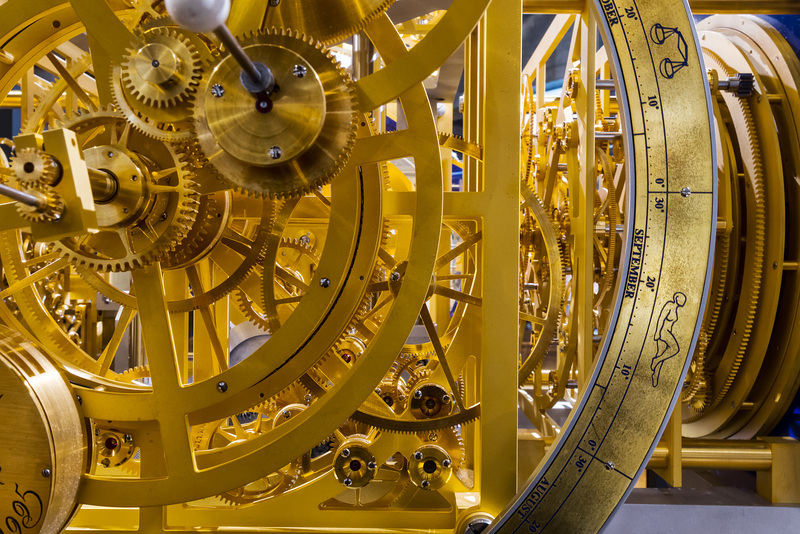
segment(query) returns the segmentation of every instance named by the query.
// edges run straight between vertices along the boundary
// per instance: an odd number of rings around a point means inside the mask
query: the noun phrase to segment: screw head
[[[308,69],[304,66],[299,64],[295,64],[297,65],[294,65],[292,73],[295,77],[299,78],[303,78],[306,74]]]
[[[422,460],[423,456],[423,454],[419,451],[418,451],[414,453],[414,458],[417,460]]]
[[[228,389],[228,384],[223,381],[219,381],[217,385],[217,390],[221,393],[225,393]]]
[[[330,286],[331,282],[328,278],[322,278],[319,283],[320,283],[320,286],[324,288],[328,288]]]
[[[311,402],[313,398],[311,394],[306,394],[304,398],[304,401],[306,405],[310,405]]]
[[[422,398],[423,394],[421,390],[416,390],[413,395],[415,399],[419,400],[420,399]]]
[[[429,487],[430,483],[428,480],[423,480],[421,483],[422,488],[426,488]]]
[[[442,399],[442,403],[446,405],[451,403],[451,397],[448,395],[443,395]]]
[[[367,467],[370,470],[375,470],[377,466],[375,462],[368,462]]]
[[[277,146],[273,146],[269,149],[268,153],[270,157],[274,160],[280,159],[282,155],[282,149]]]
[[[113,158],[114,156],[114,152],[110,151],[106,153],[108,158]]]
[[[606,469],[607,470],[612,470],[615,468],[615,464],[611,461],[607,461],[604,466]]]
[[[444,459],[442,462],[442,466],[445,468],[449,468],[451,465],[451,461],[448,459]]]
[[[51,470],[46,468],[44,469],[43,469],[41,473],[43,477],[48,478],[51,476]]]
[[[211,88],[211,93],[214,97],[219,98],[225,95],[225,90],[223,86],[219,84],[214,84]]]
[[[268,2],[269,6],[274,7],[278,6],[279,5],[281,0],[269,0]]]
[[[689,187],[685,187],[681,189],[681,194],[683,197],[687,197],[691,195],[691,190]]]
[[[343,484],[348,487],[352,485],[352,481],[350,478],[346,478],[343,480]]]
[[[310,244],[310,238],[308,235],[304,235],[299,238],[299,242],[303,245],[306,246]]]
[[[287,410],[286,410],[282,412],[282,415],[284,419],[289,419],[291,416],[291,412],[290,412]]]
[[[401,276],[399,272],[395,271],[391,273],[390,277],[391,281],[392,281],[396,282],[400,280]]]
[[[351,452],[350,450],[346,448],[341,451],[341,455],[346,458],[350,456]]]

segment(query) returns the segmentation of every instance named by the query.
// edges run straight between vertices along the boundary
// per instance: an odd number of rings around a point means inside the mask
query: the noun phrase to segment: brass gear
[[[24,189],[38,188],[54,185],[61,178],[62,172],[60,164],[53,157],[39,149],[31,148],[23,148],[18,151],[12,162],[12,166],[16,180],[19,186]]]
[[[87,162],[93,167],[107,169],[116,177],[118,190],[114,198],[103,204],[96,204],[99,232],[61,240],[54,246],[56,251],[76,265],[103,272],[128,271],[158,260],[175,247],[186,234],[195,218],[197,201],[192,177],[181,162],[176,148],[167,143],[153,142],[133,132],[121,113],[109,109],[83,114],[63,126],[76,132]]]
[[[690,417],[684,419],[684,424],[696,421],[719,405],[732,387],[747,351],[754,326],[760,297],[765,259],[766,223],[766,182],[755,123],[749,102],[742,98],[725,99],[729,110],[736,113],[740,119],[740,124],[736,123],[737,135],[741,135],[740,146],[746,148],[747,157],[743,156],[744,167],[752,167],[746,174],[752,182],[754,222],[753,229],[748,231],[747,242],[753,245],[753,258],[747,267],[752,275],[749,285],[742,287],[740,296],[739,309],[743,316],[741,333],[735,329],[731,343],[736,343],[735,350],[731,351],[729,346],[723,349],[723,354],[717,365],[721,367],[729,357],[728,372],[723,376],[715,375],[698,391],[707,401],[702,403],[702,407],[696,404],[690,405],[693,413]],[[708,59],[719,71],[731,76],[735,73],[712,51],[704,51]],[[741,132],[737,129],[741,126]]]
[[[202,75],[202,67],[200,55],[193,44],[180,32],[171,28],[157,27],[142,33],[141,38],[141,46],[135,50],[131,50],[121,66],[121,77],[128,92],[138,100],[146,105],[159,108],[173,106],[190,98],[196,90]]]
[[[238,290],[236,299],[242,312],[248,320],[267,333],[274,334],[283,322],[277,309],[258,310],[258,305],[243,292]],[[289,249],[297,252],[297,259],[305,258],[315,266],[319,263],[319,255],[316,249],[309,243],[305,243],[299,239],[286,238],[282,237],[279,244],[277,257],[280,257],[280,249]],[[290,291],[293,296],[301,296],[299,288],[289,289],[287,285],[280,285],[284,289]],[[283,284],[279,277],[275,277],[274,284]],[[282,269],[287,266],[279,265]],[[297,307],[295,303],[292,308]]]
[[[24,219],[31,222],[41,223],[46,222],[55,222],[61,219],[65,207],[62,198],[52,187],[46,186],[42,186],[32,192],[45,200],[46,207],[42,208],[35,207],[19,202],[16,203],[17,213]]]
[[[263,27],[287,27],[294,28],[313,37],[325,45],[335,44],[364,28],[382,14],[393,4],[395,0],[337,0],[333,2],[326,0],[306,1],[301,3],[295,2],[282,2],[268,8],[264,20]]]
[[[230,55],[223,57],[205,81],[196,98],[194,116],[197,150],[222,181],[237,189],[260,197],[291,198],[310,193],[331,180],[344,166],[355,142],[357,112],[353,85],[348,75],[338,64],[331,53],[318,42],[290,30],[274,28],[258,32],[240,41],[253,60],[269,64],[276,79],[277,89],[270,94],[253,95],[244,88],[239,80],[241,69]]]

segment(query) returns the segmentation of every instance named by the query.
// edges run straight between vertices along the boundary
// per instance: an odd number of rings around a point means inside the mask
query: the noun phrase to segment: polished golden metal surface
[[[369,23],[386,11],[394,2],[394,0],[367,0],[326,2],[318,0],[301,4],[286,2],[279,2],[274,5],[270,5],[263,13],[262,27],[284,27],[294,29],[327,45],[336,43],[364,28]]]
[[[270,67],[278,82],[274,92],[255,95],[242,88],[240,69],[213,37],[176,28],[160,1],[10,1],[0,6],[0,85],[4,104],[19,105],[25,133],[12,141],[23,173],[36,175],[24,188],[63,202],[62,220],[26,222],[13,203],[2,204],[0,318],[13,328],[36,338],[61,369],[44,374],[81,398],[79,428],[89,430],[88,458],[78,463],[71,497],[45,514],[62,528],[75,503],[83,505],[69,531],[334,530],[460,532],[495,519],[494,531],[598,532],[648,461],[668,482],[680,484],[681,419],[669,413],[679,397],[687,403],[685,433],[760,436],[781,414],[797,389],[796,290],[792,208],[798,201],[790,178],[796,165],[796,60],[772,28],[752,19],[708,19],[698,41],[684,2],[645,0],[523,4],[560,10],[523,70],[522,108],[518,108],[522,4],[509,0],[455,0],[447,11],[386,12],[391,2],[233,2],[229,25],[252,58]],[[778,475],[798,451],[782,440],[767,445],[685,442],[684,466],[756,466],[761,490],[775,500],[792,499],[794,488]],[[463,138],[451,134],[455,102],[432,102],[464,47]],[[550,56],[570,36],[562,92],[546,91]],[[62,165],[62,179],[38,180],[37,161],[50,170]],[[518,404],[536,430],[518,432]],[[548,448],[548,455],[526,484],[517,483],[518,469],[527,476]],[[751,71],[761,93],[750,95],[745,75]],[[0,177],[14,175],[0,157]]]
[[[288,30],[272,28],[241,41],[244,49],[254,60],[270,65],[279,89],[269,94],[252,95],[240,82],[241,69],[231,55],[223,58],[206,80],[196,99],[195,114],[196,143],[200,153],[223,181],[244,192],[270,198],[288,198],[308,193],[326,183],[341,170],[348,159],[355,136],[356,108],[348,75],[341,69],[327,50],[311,39]]]
[[[86,437],[75,394],[62,373],[41,350],[20,334],[2,325],[1,330],[0,352],[0,416],[4,422],[6,445],[0,461],[0,504],[5,521],[4,528],[12,532],[39,532],[48,534],[61,532],[76,510],[78,488],[86,457]]]

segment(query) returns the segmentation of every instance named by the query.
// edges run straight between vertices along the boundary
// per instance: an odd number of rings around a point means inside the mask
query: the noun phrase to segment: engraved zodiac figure
[[[660,64],[660,73],[667,79],[671,79],[679,70],[688,65],[688,49],[687,44],[682,34],[677,28],[669,27],[665,27],[658,23],[651,26],[650,35],[652,40],[655,44],[662,45],[674,35],[676,35],[676,43],[679,59],[667,57],[662,60]]]
[[[656,342],[656,354],[652,359],[651,363],[652,377],[652,383],[653,387],[657,387],[662,366],[665,361],[675,356],[681,351],[678,343],[672,332],[672,328],[678,319],[678,309],[686,304],[686,296],[681,292],[676,292],[671,300],[664,305],[660,313],[656,327],[654,338]]]

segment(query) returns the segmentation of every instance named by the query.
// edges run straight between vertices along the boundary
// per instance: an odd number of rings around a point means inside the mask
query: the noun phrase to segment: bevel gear
[[[46,186],[42,186],[32,191],[31,192],[42,199],[45,206],[41,207],[30,206],[21,202],[16,202],[17,211],[20,216],[27,221],[39,223],[46,222],[55,222],[61,219],[65,208],[62,198],[52,187]]]
[[[355,141],[357,117],[354,88],[348,74],[339,66],[331,52],[314,39],[290,30],[274,28],[260,31],[239,41],[252,60],[269,64],[276,80],[277,89],[271,93],[251,94],[240,82],[241,69],[230,55],[223,57],[206,79],[196,97],[194,109],[194,122],[198,152],[223,182],[238,190],[261,197],[290,198],[309,193],[328,182],[341,170],[348,159]]]
[[[76,132],[88,166],[105,170],[115,177],[118,190],[112,199],[95,205],[99,231],[95,233],[64,239],[55,244],[54,250],[77,265],[104,272],[128,271],[158,260],[180,242],[186,234],[196,215],[196,195],[191,175],[180,161],[176,148],[168,143],[154,142],[133,131],[121,113],[108,109],[79,115],[64,126]]]
[[[121,77],[128,92],[134,97],[146,105],[157,107],[165,107],[172,106],[189,99],[196,90],[202,75],[202,66],[200,54],[192,43],[180,32],[173,28],[157,27],[142,34],[141,46],[135,50],[129,50],[128,55],[121,65]]]
[[[55,185],[62,176],[62,170],[58,161],[54,158],[41,150],[34,148],[23,148],[18,151],[16,156],[13,160],[12,165],[15,177],[19,186],[24,189],[37,188]]]

